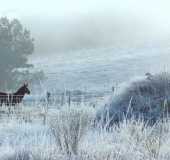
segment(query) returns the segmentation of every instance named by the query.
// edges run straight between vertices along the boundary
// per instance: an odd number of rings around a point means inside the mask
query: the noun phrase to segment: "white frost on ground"
[[[21,116],[17,113],[7,116],[1,116],[0,127],[0,160],[56,160],[61,159],[65,160],[69,159],[74,160],[137,160],[170,160],[170,121],[161,122],[151,127],[151,126],[146,127],[142,121],[130,120],[124,120],[119,127],[115,125],[110,129],[108,130],[100,126],[100,124],[94,127],[92,122],[96,112],[94,108],[86,106],[79,107],[79,108],[64,106],[59,112],[49,111],[46,114],[46,120],[44,124],[44,117],[36,111],[37,116],[30,117],[30,121],[26,121],[25,116]],[[22,113],[24,115],[28,114],[27,108],[23,106]],[[56,135],[53,134],[52,127],[54,127]],[[60,139],[60,141],[56,141],[56,137]],[[32,107],[32,113],[35,111]]]

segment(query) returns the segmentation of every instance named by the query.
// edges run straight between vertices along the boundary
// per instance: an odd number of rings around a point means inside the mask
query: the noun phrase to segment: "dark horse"
[[[25,95],[26,94],[30,94],[30,90],[28,88],[28,84],[24,84],[23,86],[18,89],[15,93],[8,93],[0,92],[0,106],[2,106],[4,104],[8,106],[10,105],[15,106],[17,104],[21,103]]]

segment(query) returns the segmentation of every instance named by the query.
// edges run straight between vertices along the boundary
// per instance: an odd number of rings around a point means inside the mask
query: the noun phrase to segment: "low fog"
[[[114,46],[126,46],[162,44],[169,44],[170,30],[170,23],[169,19],[170,13],[168,6],[170,5],[170,1],[152,0],[148,1],[148,0],[139,1],[135,0],[106,0],[108,1],[103,0],[99,1],[95,0],[92,1],[88,0],[75,0],[71,1],[63,0],[53,0],[43,1],[37,0],[35,1],[31,0],[26,2],[21,0],[12,1],[8,0],[1,3],[0,11],[0,15],[19,19],[26,27],[30,29],[32,34],[35,39],[35,46],[36,44],[35,53],[55,53],[58,51],[68,51],[76,49],[92,48]]]

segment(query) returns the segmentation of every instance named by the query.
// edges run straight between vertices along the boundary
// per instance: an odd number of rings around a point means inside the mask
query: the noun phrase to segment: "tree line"
[[[29,30],[23,27],[19,20],[15,19],[10,20],[6,17],[1,17],[0,20],[0,89],[8,89],[15,88],[18,84],[25,80],[33,80],[35,75],[35,74],[40,76],[42,79],[43,72],[31,73],[28,69],[34,66],[33,65],[28,63],[28,56],[34,53],[34,40]]]

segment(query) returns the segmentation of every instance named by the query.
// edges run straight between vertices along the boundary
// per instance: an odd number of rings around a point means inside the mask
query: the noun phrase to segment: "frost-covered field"
[[[82,106],[63,106],[62,108],[53,110],[45,110],[40,108],[25,106],[21,106],[10,115],[6,114],[7,110],[4,107],[0,119],[0,159],[5,160],[68,160],[66,159],[75,160],[140,160],[170,160],[170,121],[159,122],[153,126],[146,126],[142,121],[132,120],[125,120],[118,126],[115,125],[109,129],[103,128],[100,122],[94,124],[94,120],[96,112],[96,109],[86,106],[80,105]]]
[[[97,103],[96,108],[87,105],[81,104],[74,106],[59,106],[55,109],[46,110],[36,106],[32,107],[22,106],[22,113],[16,113],[12,116],[1,118],[0,139],[1,143],[0,154],[0,159],[7,159],[40,160],[56,160],[60,159],[81,160],[165,160],[170,160],[170,121],[167,119],[157,123],[153,126],[147,126],[142,120],[124,119],[119,126],[115,125],[108,129],[107,125],[103,127],[103,123],[94,121],[97,112],[103,104]],[[80,50],[76,52],[51,54],[47,57],[38,58],[33,57],[29,60],[34,64],[36,69],[43,69],[48,78],[42,88],[46,88],[45,93],[54,89],[58,92],[67,89],[73,91],[77,91],[96,93],[111,93],[111,87],[117,85],[117,83],[126,82],[136,76],[144,76],[147,71],[153,73],[161,71],[166,71],[169,66],[169,48],[159,46],[141,47],[134,48],[109,48],[86,50]]]

